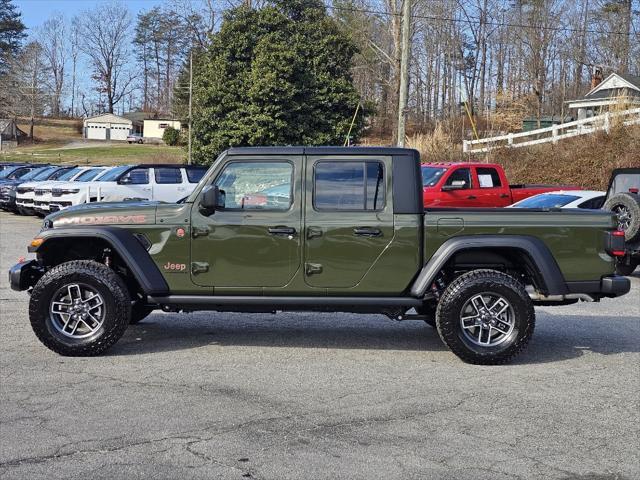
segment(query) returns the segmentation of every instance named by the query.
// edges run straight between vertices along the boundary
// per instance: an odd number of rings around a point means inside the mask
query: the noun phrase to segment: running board
[[[283,296],[209,296],[187,295],[171,295],[169,296],[148,296],[148,303],[161,305],[178,306],[190,306],[204,308],[210,307],[233,306],[269,307],[277,310],[281,307],[363,307],[419,307],[423,305],[422,300],[411,297],[340,297],[306,296],[299,297]]]

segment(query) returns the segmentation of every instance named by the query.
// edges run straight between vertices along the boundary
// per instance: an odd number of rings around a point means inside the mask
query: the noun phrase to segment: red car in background
[[[582,190],[582,187],[563,185],[509,185],[503,167],[497,164],[479,163],[431,163],[422,165],[423,193],[423,201],[424,207],[475,207],[483,208],[496,207],[505,207],[528,197],[542,193],[559,190]]]

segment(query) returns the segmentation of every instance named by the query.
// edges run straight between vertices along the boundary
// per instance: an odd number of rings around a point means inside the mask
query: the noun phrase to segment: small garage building
[[[108,113],[86,118],[84,121],[84,138],[92,140],[120,140],[125,141],[132,130],[132,121],[126,118]]]

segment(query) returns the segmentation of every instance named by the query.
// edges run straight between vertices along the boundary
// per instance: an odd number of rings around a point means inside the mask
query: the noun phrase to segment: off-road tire
[[[142,303],[138,302],[133,304],[131,308],[131,314],[129,324],[132,325],[138,324],[154,311],[154,308],[146,305]]]
[[[112,346],[121,338],[129,324],[131,312],[131,301],[126,284],[116,273],[107,266],[94,261],[79,260],[62,263],[48,271],[36,284],[31,294],[29,308],[29,315],[32,328],[39,339],[46,347],[61,355],[68,356],[97,356]],[[79,339],[66,337],[55,328],[49,311],[52,298],[57,291],[67,285],[76,282],[84,284],[96,290],[104,300],[105,310],[103,323],[91,337]]]
[[[608,199],[603,205],[603,209],[613,211],[617,208],[624,208],[630,216],[630,222],[628,227],[624,228],[625,234],[625,240],[628,242],[640,239],[640,199],[637,195],[623,192],[615,195]]]
[[[628,276],[632,275],[640,263],[639,260],[631,259],[629,264],[626,263],[624,259],[616,261],[616,271],[619,275]]]
[[[452,282],[445,290],[438,304],[436,315],[436,323],[439,336],[452,352],[465,362],[473,364],[488,365],[506,364],[523,350],[531,339],[535,326],[535,314],[533,304],[523,285],[513,277],[498,271],[484,269],[469,272],[462,275]],[[501,344],[493,346],[483,346],[475,345],[466,338],[461,325],[462,309],[467,302],[475,296],[485,292],[494,293],[502,297],[510,304],[513,311],[513,329]]]

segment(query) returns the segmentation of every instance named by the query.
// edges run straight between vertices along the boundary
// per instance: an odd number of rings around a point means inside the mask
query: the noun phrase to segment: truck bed
[[[533,236],[543,241],[553,254],[560,268],[564,272],[566,281],[582,281],[581,274],[586,268],[602,275],[611,274],[615,269],[613,258],[605,254],[605,237],[604,232],[616,227],[615,217],[609,212],[590,210],[562,210],[483,208],[464,209],[460,208],[425,209],[424,222],[424,258],[431,258],[447,237],[470,236],[500,234]],[[594,255],[594,244],[598,252],[602,255]]]

